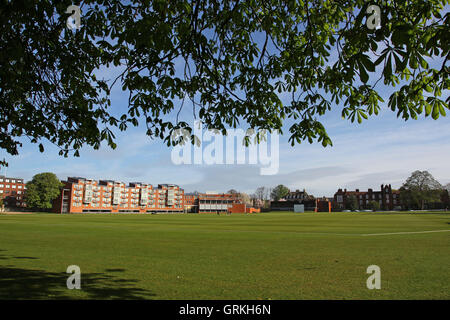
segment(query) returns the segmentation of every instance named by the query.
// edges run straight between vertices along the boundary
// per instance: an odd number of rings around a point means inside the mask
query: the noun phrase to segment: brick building
[[[327,198],[316,198],[312,195],[310,195],[303,189],[302,191],[298,190],[293,192],[289,192],[285,198],[278,201],[271,201],[270,205],[270,209],[274,211],[294,211],[294,205],[299,204],[303,204],[305,211],[324,212],[331,212],[331,201]]]
[[[25,199],[24,198],[24,194],[26,189],[26,185],[23,179],[19,178],[11,178],[3,176],[0,176],[0,199],[3,199],[5,207],[14,208],[22,208],[26,207]]]
[[[345,188],[344,190],[340,189],[335,193],[333,201],[333,208],[336,210],[340,210],[347,209],[346,204],[348,197],[352,195],[356,197],[359,210],[370,210],[371,208],[369,203],[373,201],[378,202],[381,210],[397,210],[401,209],[400,192],[396,190],[392,190],[391,185],[383,185],[382,183],[380,191],[373,191],[373,189],[368,189],[368,191],[360,191],[358,188],[354,191],[349,191]]]
[[[240,203],[239,194],[229,194],[223,193],[223,194],[212,192],[207,192],[198,195],[198,213],[219,212],[228,212],[228,208],[232,208],[233,204]]]
[[[293,192],[289,192],[287,196],[286,195],[285,200],[307,200],[309,200],[315,198],[311,196],[307,194],[307,193],[304,188],[302,191],[301,191],[297,189],[297,190]]]
[[[127,187],[125,183],[111,180],[95,180],[78,177],[69,177],[66,181],[62,181],[64,185],[60,195],[54,202],[53,211],[57,213],[100,213],[105,212],[119,213],[123,212],[140,213],[180,213],[184,212],[201,213],[213,213],[220,212],[225,213],[236,204],[241,203],[238,194],[224,194],[212,192],[193,194],[184,194],[184,190],[178,186],[173,184],[159,184],[156,188],[152,185],[139,182],[129,183]],[[254,212],[254,209],[247,208],[243,211]]]
[[[252,207],[248,207],[244,204],[242,202],[239,197],[239,194],[221,193],[211,192],[202,193],[194,194],[191,193],[185,194],[184,204],[185,208],[185,212],[198,213],[249,213],[260,212],[260,210]]]
[[[184,199],[184,206],[185,212],[193,213],[197,213],[199,209],[199,196],[198,194],[188,193],[186,194],[185,192]]]
[[[54,201],[53,211],[59,213],[108,212],[122,212],[151,213],[164,212],[168,213],[183,212],[184,208],[184,191],[179,186],[172,184],[159,184],[156,188],[150,184],[135,182],[131,183],[127,186],[122,182],[107,180],[102,180],[98,181],[77,177],[69,177],[67,181],[63,181],[64,186],[59,197]]]

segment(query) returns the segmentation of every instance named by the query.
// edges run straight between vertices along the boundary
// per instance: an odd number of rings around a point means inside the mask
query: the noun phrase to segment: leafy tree
[[[226,192],[229,194],[238,194],[239,192],[234,189],[231,189]]]
[[[0,0],[0,18],[3,22],[0,37],[0,147],[13,155],[18,154],[21,144],[19,137],[26,136],[44,152],[42,141],[47,140],[61,148],[60,155],[77,154],[84,144],[98,149],[103,141],[115,149],[115,129],[124,130],[131,125],[146,124],[148,136],[163,139],[168,145],[181,142],[170,134],[184,128],[191,132],[190,118],[181,118],[180,111],[189,99],[193,117],[200,119],[205,127],[225,131],[227,126],[235,127],[240,123],[254,129],[280,130],[287,119],[294,120],[289,130],[291,144],[317,141],[328,147],[332,142],[319,118],[332,109],[342,109],[342,118],[360,122],[378,113],[384,101],[380,94],[388,87],[393,88],[386,105],[402,119],[416,119],[422,114],[436,119],[447,114],[449,84],[449,13],[442,11],[448,0],[383,1],[347,0],[300,1],[234,0],[168,0],[141,1],[96,0],[76,1],[82,8],[82,27],[78,30],[70,30],[65,26],[70,13],[65,13],[72,1]],[[118,86],[129,95],[128,105],[118,112],[110,111],[111,89]],[[374,17],[366,12],[370,3],[379,6],[381,15],[380,27],[372,30],[365,21]],[[120,74],[107,78],[99,77],[97,70],[103,70],[113,66]],[[282,102],[280,96],[291,97],[287,102]]]
[[[380,210],[380,206],[379,202],[375,201],[370,201],[368,205],[369,205],[369,208],[373,211],[378,211]]]
[[[355,195],[350,195],[346,197],[345,204],[346,209],[351,210],[353,211],[358,209],[358,201]]]
[[[25,192],[25,196],[26,202],[28,207],[36,209],[43,210],[51,209],[53,205],[53,201],[60,195],[60,191],[63,185],[54,173],[42,173],[35,175],[31,181],[26,184],[27,188]]]
[[[425,208],[425,204],[429,202],[439,202],[442,192],[443,188],[441,184],[427,171],[420,171],[418,170],[413,172],[400,189],[400,198],[405,207],[410,208],[419,208],[423,210]]]
[[[277,201],[287,196],[290,191],[286,186],[282,185],[278,185],[272,190],[271,195],[272,199],[275,201]]]

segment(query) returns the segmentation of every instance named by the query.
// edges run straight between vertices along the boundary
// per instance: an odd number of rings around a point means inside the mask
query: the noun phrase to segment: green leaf
[[[362,82],[367,83],[367,82],[369,78],[369,77],[365,69],[364,70],[364,66],[360,63],[357,65],[359,65],[360,77]]]
[[[439,104],[435,102],[433,105],[432,117],[435,121],[436,120],[439,118],[440,112]]]

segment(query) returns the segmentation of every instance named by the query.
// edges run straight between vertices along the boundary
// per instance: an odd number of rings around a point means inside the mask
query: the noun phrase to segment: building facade
[[[285,200],[293,200],[291,201],[299,200],[299,201],[311,199],[314,197],[309,196],[305,190],[304,188],[303,191],[297,190],[293,192],[289,192],[287,196],[286,195]]]
[[[199,200],[198,194],[188,193],[187,195],[185,192],[184,199],[184,206],[185,212],[192,213],[197,213],[199,208],[199,203],[198,198]]]
[[[54,202],[53,211],[57,213],[105,213],[109,212],[114,213],[128,212],[135,213],[180,213],[184,212],[201,213],[212,213],[221,212],[225,213],[236,204],[240,203],[239,194],[224,194],[207,192],[198,194],[184,194],[184,190],[178,186],[173,184],[159,184],[156,188],[152,185],[138,182],[129,183],[127,187],[125,183],[109,180],[95,180],[78,177],[69,177],[66,181],[62,181],[64,185],[60,195]]]
[[[334,196],[333,207],[336,210],[340,210],[347,209],[346,205],[347,201],[350,196],[355,196],[360,210],[371,210],[371,202],[374,201],[378,203],[381,210],[401,210],[400,192],[392,189],[391,185],[384,185],[382,184],[379,192],[372,189],[368,189],[368,191],[360,191],[358,188],[354,191],[349,191],[346,189],[338,189]]]
[[[239,197],[239,194],[223,193],[209,192],[204,193],[192,194],[193,193],[185,194],[184,200],[185,212],[198,213],[251,213],[260,212],[260,210],[252,207],[248,207],[244,204],[242,202]]]
[[[238,194],[228,194],[222,193],[224,194],[210,192],[206,192],[198,195],[198,213],[223,212],[228,212],[228,209],[234,205],[232,204],[241,203]]]
[[[107,180],[101,180],[97,181],[78,177],[69,177],[67,181],[63,181],[64,186],[59,197],[54,201],[53,211],[59,213],[72,213],[105,212],[118,213],[123,212],[146,213],[156,213],[160,212],[169,213],[179,213],[184,211],[184,190],[178,186],[173,184],[160,184],[156,187],[150,184],[135,182],[131,183],[127,186],[122,182]]]
[[[330,212],[331,205],[330,201],[326,198],[316,198],[312,195],[310,195],[303,189],[302,191],[298,190],[288,193],[285,198],[281,199],[278,201],[271,201],[270,206],[271,211],[294,211],[294,206],[298,204],[304,205],[304,211],[325,212]]]
[[[239,211],[248,212],[250,208],[241,209],[242,202],[238,194],[232,194],[212,192],[189,194],[185,194],[183,189],[174,184],[159,184],[155,186],[146,183],[132,182],[127,185],[122,182],[110,180],[96,180],[77,177],[69,177],[66,181],[62,181],[64,186],[59,197],[54,202],[53,211],[59,213],[109,212],[114,213],[126,212],[141,213],[180,213],[185,212],[198,213],[235,212]],[[303,191],[290,192],[283,200],[271,202],[271,210],[288,210],[292,211],[295,204],[304,204],[307,211],[330,211],[331,203],[334,210],[345,210],[347,201],[350,196],[355,196],[359,210],[370,210],[372,201],[377,202],[381,210],[401,210],[400,192],[392,189],[391,185],[381,185],[380,191],[375,191],[371,188],[364,192],[357,189],[353,191],[339,189],[332,199],[321,198],[317,199]],[[26,186],[23,179],[0,176],[0,197],[3,201],[5,207],[20,209],[26,208],[25,190]],[[442,197],[442,203],[439,208],[449,206],[450,202],[447,191]]]
[[[24,196],[26,188],[26,184],[25,184],[23,179],[19,178],[13,178],[2,176],[0,176],[0,199],[2,199],[5,207],[16,208],[22,208],[26,207],[25,199]]]

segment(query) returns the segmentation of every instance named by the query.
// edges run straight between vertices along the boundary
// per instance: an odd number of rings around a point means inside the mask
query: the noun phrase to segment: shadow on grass
[[[155,295],[145,289],[134,286],[139,280],[120,279],[108,273],[81,273],[81,290],[68,290],[66,284],[67,280],[70,275],[64,272],[60,273],[48,272],[40,270],[26,269],[19,268],[12,266],[0,266],[0,299],[75,299],[79,298],[75,294],[81,293],[82,298],[93,299],[149,299]]]

